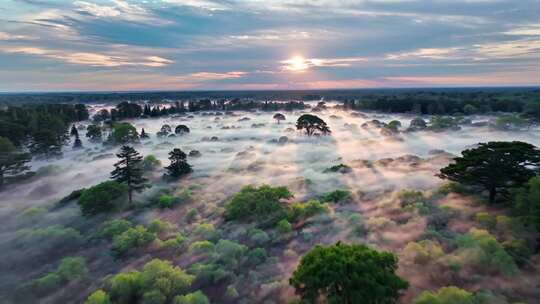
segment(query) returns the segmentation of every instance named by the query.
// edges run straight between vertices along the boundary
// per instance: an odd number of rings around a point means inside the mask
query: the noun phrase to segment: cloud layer
[[[263,0],[100,0],[70,1],[7,0],[0,2],[0,91],[23,91],[165,89],[288,89],[311,88],[510,85],[540,85],[540,25],[538,21],[540,2],[535,0],[514,1],[510,0],[344,0],[337,1]]]

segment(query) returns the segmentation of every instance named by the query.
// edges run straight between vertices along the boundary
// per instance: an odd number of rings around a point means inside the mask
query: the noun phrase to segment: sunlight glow
[[[310,65],[308,61],[303,57],[301,55],[297,55],[295,56],[282,62],[284,64],[284,69],[290,71],[301,72],[306,70],[309,69]]]

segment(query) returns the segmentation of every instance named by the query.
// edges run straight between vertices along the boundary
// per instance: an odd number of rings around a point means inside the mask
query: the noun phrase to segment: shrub
[[[53,272],[52,272],[38,279],[33,282],[33,287],[38,294],[43,294],[48,293],[59,288],[62,282],[62,278],[57,273]]]
[[[260,229],[251,229],[248,233],[248,234],[250,241],[256,245],[263,245],[269,241],[271,239],[270,238],[267,233]]]
[[[64,281],[69,281],[86,277],[88,270],[86,266],[86,260],[82,257],[65,257],[61,262],[56,272]]]
[[[323,173],[348,173],[352,171],[351,167],[345,164],[338,164],[340,165],[335,165],[324,170]]]
[[[100,289],[92,293],[87,299],[84,304],[111,304],[110,298],[109,297],[107,293]]]
[[[142,166],[144,171],[152,171],[156,169],[161,166],[161,161],[160,161],[153,155],[148,155],[143,159],[142,164]]]
[[[344,190],[338,189],[327,193],[323,195],[322,200],[324,202],[328,202],[341,203],[348,202],[351,198],[351,192],[347,190]]]
[[[124,201],[127,195],[127,186],[115,181],[106,181],[83,191],[79,199],[78,203],[80,206],[81,210],[84,215],[92,215],[104,212],[110,212],[118,209],[119,207]]]
[[[190,266],[189,272],[196,275],[196,281],[203,285],[207,285],[216,284],[223,280],[231,278],[234,276],[234,273],[226,270],[219,265],[214,263],[207,264],[197,263]]]
[[[446,195],[450,193],[465,194],[469,193],[468,192],[467,188],[461,184],[454,182],[448,182],[443,185],[438,189],[438,193],[443,194],[441,195]]]
[[[115,220],[110,220],[104,223],[104,224],[102,228],[99,233],[100,238],[101,237],[108,238],[113,238],[116,236],[121,234],[133,226],[133,225],[130,221],[122,219],[113,219]]]
[[[403,190],[399,192],[398,192],[397,196],[400,202],[401,207],[405,207],[413,205],[424,204],[426,203],[426,200],[422,192],[414,190]]]
[[[33,217],[47,212],[47,209],[39,207],[29,207],[31,208],[26,208],[21,214],[22,216],[29,217]]]
[[[392,220],[385,217],[370,217],[366,222],[366,223],[370,230],[378,230],[387,228],[393,226],[395,226],[395,222],[392,221]]]
[[[502,245],[505,251],[513,258],[517,265],[522,266],[526,264],[530,256],[533,252],[531,250],[523,240],[512,239],[504,242],[503,241]]]
[[[504,249],[504,248],[488,231],[474,228],[471,228],[467,234],[459,236],[457,239],[457,243],[459,247],[457,255],[464,263],[476,268],[482,272],[488,273],[494,271],[499,272],[506,276],[514,275],[517,271],[517,266],[512,258]]]
[[[194,236],[207,240],[215,241],[219,238],[219,234],[217,230],[215,228],[213,224],[209,223],[203,223],[196,225],[193,231]]]
[[[175,200],[175,199],[173,196],[169,195],[161,195],[159,198],[158,203],[159,207],[164,209],[167,208],[172,208],[174,204]]]
[[[120,273],[112,277],[108,282],[111,298],[114,303],[126,304],[143,302],[144,303],[166,303],[171,301],[175,297],[183,294],[188,290],[194,278],[179,267],[174,266],[171,262],[158,259],[155,259],[145,264],[141,271],[133,271],[126,273]]]
[[[206,254],[213,253],[215,248],[214,244],[206,240],[202,240],[204,241],[197,241],[192,243],[189,247],[189,252],[192,254]]]
[[[191,222],[194,220],[198,213],[197,209],[193,208],[191,208],[186,214],[184,218],[186,222],[190,223]]]
[[[113,247],[112,249],[115,254],[119,256],[126,254],[130,250],[145,246],[156,238],[155,234],[150,232],[143,225],[138,225],[138,226],[130,228],[121,234],[114,237]]]
[[[200,291],[195,291],[197,292],[187,294],[182,296],[176,296],[173,301],[173,304],[208,304],[210,303],[207,297]]]
[[[107,141],[112,144],[120,144],[133,143],[138,141],[139,137],[137,131],[135,127],[129,123],[125,122],[119,123],[113,123],[112,129],[112,133],[110,137]]]
[[[526,225],[540,231],[540,175],[532,178],[528,181],[524,187],[516,189],[513,193],[515,202],[513,209],[514,214]]]
[[[168,222],[162,221],[159,219],[155,219],[151,221],[148,226],[148,231],[152,232],[150,233],[158,234],[168,230],[172,228],[172,224],[171,224]]]
[[[235,269],[238,265],[238,260],[240,260],[247,251],[247,247],[241,244],[228,240],[219,240],[215,247],[215,261],[225,266],[229,269]]]
[[[248,262],[252,265],[258,265],[266,261],[267,257],[267,253],[265,249],[260,247],[259,247],[249,251],[248,256]]]
[[[491,229],[489,230],[494,229],[497,223],[496,217],[493,216],[486,212],[480,212],[475,214],[475,221],[486,228]]]
[[[76,229],[55,225],[57,226],[51,226],[44,228],[19,230],[17,233],[18,237],[15,242],[16,246],[25,247],[31,247],[35,248],[39,247],[39,251],[35,252],[41,255],[46,255],[74,248],[80,246],[83,242],[83,237]]]
[[[186,239],[184,236],[179,233],[177,233],[174,237],[169,239],[165,240],[163,244],[165,248],[176,250],[178,250],[182,249]]]
[[[292,231],[292,226],[287,219],[283,219],[277,223],[277,230],[281,233],[288,233]]]
[[[473,294],[465,290],[458,288],[454,286],[449,287],[444,287],[435,292],[427,291],[422,292],[418,297],[413,300],[413,304],[475,304],[475,299]]]
[[[287,199],[292,197],[292,195],[286,187],[272,187],[267,185],[263,185],[258,188],[251,186],[246,186],[232,198],[230,202],[225,206],[226,210],[225,214],[227,219],[232,220],[254,221],[263,222],[270,222],[275,223],[284,218],[287,210],[286,206],[279,201],[282,199]]]
[[[302,203],[295,203],[290,206],[287,217],[289,221],[293,222],[301,219],[305,219],[310,217],[319,213],[327,212],[327,207],[323,204],[316,200],[309,200],[308,202]]]
[[[424,265],[444,255],[444,252],[440,245],[435,242],[428,240],[424,240],[419,242],[409,242],[403,250],[403,254],[417,264]]]

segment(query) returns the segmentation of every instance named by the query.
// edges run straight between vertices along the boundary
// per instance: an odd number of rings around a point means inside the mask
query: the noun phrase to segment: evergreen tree
[[[140,138],[142,139],[146,139],[150,137],[149,136],[145,131],[143,127],[140,134]]]
[[[128,193],[129,203],[132,204],[132,195],[133,191],[140,192],[146,187],[146,180],[143,176],[142,159],[144,158],[132,147],[126,145],[121,147],[120,153],[116,155],[121,160],[114,164],[115,168],[111,173],[111,178],[118,182],[126,184],[128,187]]]
[[[79,137],[79,134],[77,133],[76,132],[75,139],[73,146],[73,149],[78,149],[82,148],[82,142]]]
[[[102,130],[100,126],[95,124],[91,125],[90,124],[87,128],[86,137],[87,137],[93,142],[100,142],[102,139]]]
[[[75,125],[76,124],[73,124],[70,131],[70,136],[74,137],[78,137],[79,136],[78,131]]]
[[[187,157],[185,153],[181,149],[175,148],[169,154],[170,165],[164,168],[167,170],[167,176],[174,178],[178,178],[184,175],[188,174],[192,172],[192,167],[188,164],[186,159]]]
[[[29,167],[25,165],[30,159],[28,154],[19,152],[17,149],[8,138],[0,137],[0,187],[1,189],[6,175],[14,176],[23,172],[29,169]]]

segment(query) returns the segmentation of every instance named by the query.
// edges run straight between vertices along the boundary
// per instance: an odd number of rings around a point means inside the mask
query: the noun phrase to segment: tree
[[[79,198],[78,203],[84,215],[95,215],[95,214],[108,212],[116,210],[122,204],[128,189],[126,185],[113,181],[106,181],[84,190]]]
[[[273,119],[277,121],[278,125],[280,122],[281,121],[286,119],[284,115],[280,113],[276,113],[273,117]]]
[[[110,140],[114,144],[122,144],[138,142],[139,138],[135,127],[129,123],[125,122],[121,123],[113,123],[112,137],[111,135]]]
[[[143,176],[142,160],[143,158],[133,147],[127,146],[122,146],[120,153],[116,155],[121,160],[114,164],[115,168],[111,173],[111,178],[117,181],[117,182],[126,184],[128,188],[128,195],[129,203],[132,204],[132,195],[133,191],[139,192],[147,187],[146,182],[147,181]]]
[[[77,132],[73,146],[73,149],[78,149],[82,148],[82,142],[79,137],[78,133]]]
[[[73,124],[70,131],[70,136],[74,137],[78,137],[78,131],[75,125],[76,124]]]
[[[175,129],[175,134],[180,134],[180,135],[185,133],[189,133],[190,131],[190,129],[185,125],[178,125]]]
[[[140,138],[142,139],[146,139],[150,137],[149,136],[145,131],[143,127],[140,134]]]
[[[225,206],[225,215],[227,219],[248,221],[253,220],[260,222],[277,222],[286,217],[287,211],[287,206],[280,200],[290,198],[294,195],[285,187],[273,187],[266,185],[262,185],[259,188],[249,185],[242,188]]]
[[[102,130],[100,126],[95,124],[92,124],[87,127],[86,137],[87,137],[93,142],[100,142],[102,139]]]
[[[315,115],[308,114],[304,114],[298,118],[296,125],[297,130],[305,130],[306,134],[310,136],[317,134],[327,135],[331,133],[330,129],[327,125],[322,119]]]
[[[0,137],[0,189],[3,186],[6,175],[15,176],[29,169],[29,168],[26,164],[30,159],[28,154],[20,152],[12,143],[8,138]]]
[[[181,149],[175,148],[169,154],[170,165],[164,168],[167,170],[167,177],[178,178],[192,172],[192,167],[188,164],[186,160],[187,156]]]
[[[511,142],[496,142],[480,143],[477,148],[464,150],[461,157],[453,158],[455,162],[440,170],[439,177],[467,185],[482,187],[489,192],[489,202],[494,204],[497,193],[506,193],[508,188],[522,185],[527,182],[530,178],[536,175],[536,171],[540,163],[540,151],[533,145],[527,143],[516,141]]]
[[[537,231],[540,231],[540,176],[535,176],[528,181],[522,188],[519,188],[514,191],[514,198],[515,204],[513,208],[514,213],[525,225],[535,227]]]
[[[303,300],[314,304],[322,295],[330,303],[343,303],[347,304],[354,303],[374,304],[383,303],[395,303],[399,296],[401,290],[408,288],[408,283],[394,273],[397,268],[398,258],[389,252],[380,252],[363,245],[350,245],[339,242],[331,246],[324,246],[318,245],[313,248],[301,258],[300,263],[290,279],[290,283]]]

